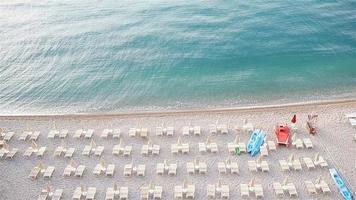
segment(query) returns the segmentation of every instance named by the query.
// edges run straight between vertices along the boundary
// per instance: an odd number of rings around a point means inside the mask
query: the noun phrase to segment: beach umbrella
[[[297,118],[296,120],[296,115],[295,113],[291,121],[292,123],[296,123]]]

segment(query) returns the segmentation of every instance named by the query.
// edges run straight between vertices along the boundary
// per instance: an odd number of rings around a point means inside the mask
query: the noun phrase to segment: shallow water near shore
[[[261,1],[229,2],[182,1],[178,2],[149,1],[104,1],[89,2],[85,1],[18,1],[1,1],[0,6],[0,114],[27,113],[88,113],[149,110],[240,106],[356,97],[356,17],[354,13],[356,5],[355,1],[287,1],[265,2]]]

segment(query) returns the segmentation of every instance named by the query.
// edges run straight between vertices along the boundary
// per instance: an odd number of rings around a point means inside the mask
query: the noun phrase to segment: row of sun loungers
[[[39,195],[38,200],[60,200],[62,199],[63,189],[57,189],[53,191],[51,190],[53,189],[46,187],[48,188],[43,189],[41,192],[40,197]]]
[[[282,184],[279,182],[273,182],[272,185],[276,197],[285,199],[287,194],[290,198],[298,198],[298,193],[295,184],[291,182],[288,182],[288,177],[283,180]],[[207,184],[206,191],[207,199],[213,199],[217,198],[222,199],[228,199],[230,196],[230,188],[228,184],[223,184],[220,180],[215,184]],[[254,195],[257,198],[264,198],[264,191],[261,184],[256,184],[254,178],[247,184],[240,184],[240,194],[242,198],[247,198]],[[163,187],[158,185],[154,185],[152,182],[145,186],[140,187],[140,199],[144,200],[153,199],[162,199]],[[188,198],[193,199],[195,196],[195,185],[184,182],[182,185],[174,186],[174,199],[183,199]],[[327,183],[320,177],[314,183],[311,181],[305,181],[306,188],[309,194],[314,195],[319,192],[325,194],[330,194],[331,191]],[[124,200],[129,198],[129,191],[128,187],[118,187],[115,183],[113,187],[108,187],[105,194],[105,200],[110,200],[119,199]],[[96,187],[77,187],[74,191],[72,198],[73,200],[88,199],[95,199],[96,191]],[[47,188],[42,190],[38,199],[43,200],[50,199],[57,200],[62,199],[63,189],[58,189],[53,192],[51,188]]]

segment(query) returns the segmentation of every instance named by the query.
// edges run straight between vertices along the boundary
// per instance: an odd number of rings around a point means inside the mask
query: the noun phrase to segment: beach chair
[[[4,135],[3,140],[7,142],[10,141],[14,134],[14,132],[6,132]]]
[[[298,195],[295,185],[293,183],[289,183],[285,185],[287,192],[288,190],[289,196],[290,197],[296,197],[294,198],[298,197]]]
[[[284,191],[281,184],[278,182],[274,182],[273,184],[273,188],[276,195],[276,196],[280,197],[284,195]]]
[[[156,127],[156,136],[163,136],[164,134],[163,129],[165,128],[161,127]]]
[[[292,144],[291,142],[292,146],[294,146],[298,149],[302,149],[304,148],[303,141],[301,139],[297,138],[297,134],[295,133],[294,133],[291,138],[292,142]]]
[[[255,160],[249,160],[248,163],[248,168],[250,172],[257,172],[257,164]]]
[[[96,148],[95,146],[94,155],[100,157],[102,154],[104,150],[104,146],[97,146]]]
[[[91,152],[92,148],[92,146],[88,145],[86,145],[83,150],[82,153],[82,155],[87,156],[89,156]]]
[[[0,151],[0,158],[2,159],[6,156],[9,151],[9,150],[5,148],[1,148]]]
[[[62,129],[59,133],[59,138],[62,139],[66,138],[68,134],[68,130],[66,129]]]
[[[114,200],[116,195],[115,196],[116,190],[115,192],[114,188],[110,187],[108,187],[106,191],[105,198],[105,200]]]
[[[199,126],[194,126],[193,131],[194,135],[199,136],[201,135],[201,127]]]
[[[39,137],[40,133],[39,131],[33,131],[35,132],[31,132],[30,136],[30,140],[37,141],[38,137]]]
[[[114,174],[115,169],[115,165],[113,164],[109,164],[107,167],[105,172],[106,176],[113,176]]]
[[[142,165],[138,165],[136,171],[137,176],[145,176],[145,168],[146,168],[144,164],[140,164]]]
[[[217,189],[220,191],[220,195],[222,199],[229,199],[230,196],[229,187],[228,185],[221,185],[221,187]]]
[[[216,192],[215,185],[209,184],[207,186],[207,198],[209,199],[210,198],[214,198],[215,200]]]
[[[33,133],[29,131],[25,131],[20,135],[19,140],[21,141],[25,141],[26,140],[28,136],[32,134]]]
[[[263,144],[260,149],[260,152],[262,156],[268,156],[268,153],[267,144]]]
[[[57,136],[59,136],[59,131],[57,130],[50,130],[50,131],[47,136],[48,139],[53,139]]]
[[[64,157],[67,158],[72,158],[75,150],[75,148],[66,148],[65,151]]]
[[[48,166],[44,172],[43,177],[46,178],[51,178],[53,173],[55,169],[55,167],[53,166]]]
[[[248,184],[240,184],[240,194],[242,198],[248,198],[250,195],[249,188]]]
[[[182,199],[183,197],[183,187],[179,185],[180,186],[175,186],[174,189],[174,198],[177,199]]]
[[[76,168],[74,167],[70,164],[68,164],[65,168],[63,173],[63,177],[64,176],[68,177],[72,175],[73,172],[75,172]]]
[[[62,198],[63,193],[63,189],[56,189],[53,194],[52,199],[53,200],[61,200]]]
[[[316,194],[317,193],[316,188],[313,182],[311,181],[306,181],[304,182],[307,190],[309,194]]]
[[[10,149],[6,155],[5,159],[13,159],[13,158],[16,154],[18,151],[18,149],[17,148],[14,148]]]
[[[313,147],[313,146],[312,142],[310,138],[303,138],[303,142],[306,148],[308,149],[312,149]]]
[[[113,130],[111,129],[104,129],[102,132],[101,136],[99,137],[104,138],[106,138],[104,139],[108,138],[109,135],[113,133]]]
[[[323,180],[322,179],[319,183],[320,190],[321,190],[323,194],[331,194],[331,191],[327,183]]]
[[[166,128],[166,135],[169,136],[173,136],[174,134],[174,127],[169,126],[169,127]]]
[[[120,139],[121,135],[121,130],[119,129],[114,129],[112,133],[112,134],[113,139]]]
[[[223,134],[227,134],[228,132],[228,128],[227,124],[219,124],[221,125],[217,125],[217,132]]]
[[[299,159],[295,158],[294,158],[292,162],[292,167],[293,165],[294,170],[298,171],[302,170],[302,166]]]
[[[56,147],[56,148],[54,152],[54,156],[56,157],[60,157],[64,151],[64,147],[63,146],[60,146]]]
[[[185,189],[186,189],[186,198],[189,198],[194,199],[195,197],[195,186],[193,185],[187,185]]]
[[[86,194],[86,198],[84,199],[89,200],[94,200],[95,198],[96,192],[96,188],[94,187],[88,187]]]
[[[40,163],[31,169],[29,177],[33,179],[37,179],[38,175],[42,172],[43,168],[43,167],[42,163]]]
[[[315,166],[311,158],[307,157],[303,157],[303,160],[305,164],[308,169],[308,170],[315,169]]]
[[[328,165],[324,158],[321,156],[320,155],[318,152],[315,156],[314,161],[315,166],[318,166],[324,168],[324,167],[328,167]]]
[[[119,194],[120,198],[119,196],[120,200],[127,200],[128,199],[128,195],[129,191],[128,192],[128,187],[120,187]]]
[[[82,187],[77,187],[74,192],[72,196],[72,199],[75,200],[80,200],[82,196]]]
[[[260,168],[262,172],[269,172],[269,165],[267,161],[260,161],[259,165],[259,169]]]
[[[225,162],[218,162],[218,170],[219,174],[226,174],[227,172],[226,166]]]
[[[148,132],[149,133],[147,128],[141,128],[140,133],[140,137],[145,138],[149,137],[148,136]]]
[[[98,164],[94,167],[93,174],[97,175],[97,176],[101,174],[105,169],[103,165],[101,163],[99,164]]]
[[[43,157],[45,152],[46,152],[46,147],[40,147],[37,151],[37,157]]]
[[[204,143],[198,143],[198,148],[200,153],[206,153],[207,151],[206,144]]]
[[[132,173],[133,165],[131,164],[126,164],[124,167],[124,176],[129,177],[133,174]]]
[[[256,184],[254,185],[254,189],[255,197],[258,198],[263,198],[264,196],[263,188],[261,184]]]
[[[84,165],[80,165],[76,168],[74,176],[75,175],[77,177],[82,177],[84,172],[86,168],[86,166]]]
[[[279,163],[281,167],[282,171],[290,171],[289,165],[288,164],[286,160],[279,160]]]
[[[182,135],[185,136],[189,136],[190,132],[190,127],[188,126],[184,126],[182,129]]]
[[[130,128],[128,133],[129,135],[129,137],[135,137],[137,132],[137,129],[135,128]]]
[[[267,141],[268,150],[272,151],[276,151],[276,145],[274,141]]]
[[[73,138],[74,138],[78,139],[82,137],[84,133],[84,130],[83,129],[80,129],[76,130],[73,136]]]
[[[163,187],[161,186],[156,186],[154,187],[153,198],[156,199],[162,199]]]
[[[209,127],[209,133],[212,134],[216,134],[217,132],[217,128],[216,124],[210,124]]]
[[[87,129],[89,130],[85,131],[84,138],[87,139],[91,139],[94,133],[94,130],[92,129]]]

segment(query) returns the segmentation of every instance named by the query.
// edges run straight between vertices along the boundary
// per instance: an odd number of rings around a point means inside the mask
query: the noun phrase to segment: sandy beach
[[[355,195],[356,188],[356,142],[352,139],[356,131],[349,123],[344,114],[356,111],[356,101],[352,100],[312,103],[306,104],[302,103],[293,105],[222,109],[197,111],[192,110],[188,111],[109,114],[111,115],[96,114],[88,115],[4,116],[0,116],[0,127],[7,132],[12,131],[16,133],[8,143],[10,147],[17,147],[19,151],[12,160],[0,160],[0,199],[14,200],[19,199],[37,199],[42,189],[49,185],[55,189],[64,188],[63,199],[71,199],[74,191],[77,186],[97,187],[96,199],[105,199],[106,188],[111,186],[115,183],[119,186],[127,186],[129,190],[129,199],[140,199],[140,187],[148,185],[151,181],[156,185],[163,186],[163,199],[173,199],[173,189],[175,185],[180,185],[185,181],[196,186],[195,199],[206,199],[206,184],[215,184],[219,180],[230,187],[230,199],[240,199],[240,183],[247,183],[253,178],[264,187],[264,199],[276,199],[271,182],[277,181],[282,182],[285,177],[289,176],[289,182],[295,183],[298,194],[298,199],[342,199],[330,176],[328,168],[308,170],[302,161],[303,171],[282,172],[278,162],[279,159],[287,159],[289,155],[294,154],[299,158],[306,157],[313,157],[318,152],[323,156],[331,168],[336,168],[343,177],[347,185]],[[297,114],[297,138],[310,138],[314,145],[313,149],[301,149],[281,147],[262,159],[268,161],[270,168],[270,172],[250,172],[247,165],[248,161],[254,159],[248,153],[237,156],[228,154],[227,143],[232,142],[237,134],[245,144],[250,135],[234,128],[242,126],[244,118],[267,133],[267,140],[274,140],[274,126],[278,123],[289,123],[293,114]],[[76,148],[72,159],[78,164],[87,165],[83,178],[62,176],[64,169],[70,160],[53,156],[54,149],[61,144]],[[23,155],[24,151],[31,145],[31,141],[18,141],[19,135],[29,127],[33,131],[41,131],[40,135],[36,143],[40,146],[47,146],[47,151],[43,158],[32,157],[27,160]],[[147,139],[128,137],[128,130],[133,127],[148,127],[151,143],[160,145],[161,150],[159,155],[145,157],[140,154],[142,145],[147,144]],[[119,140],[110,138],[104,139],[99,137],[105,128],[119,128],[121,132],[121,139],[125,144],[134,146],[130,157],[112,156],[112,148]],[[90,140],[82,138],[78,139],[73,138],[74,131],[81,129],[95,129],[93,139],[97,145],[103,145],[105,149],[100,159],[93,155],[89,157],[81,155],[84,146],[89,144]],[[327,182],[331,190],[331,194],[325,195],[321,194],[309,195],[304,184],[305,179],[314,181],[320,176]],[[41,177],[32,181],[28,176],[31,170],[40,161],[46,166],[56,166],[52,178],[48,179]],[[241,172],[237,175],[218,175],[217,163],[227,158],[237,161]],[[135,164],[146,164],[146,175],[142,177],[123,177],[123,166],[131,162]],[[208,174],[201,174],[189,175],[186,170],[186,162],[192,161],[196,158],[206,162],[208,166]],[[177,176],[156,175],[156,164],[165,160],[178,165]],[[101,160],[106,164],[115,164],[115,173],[113,177],[97,176],[93,175],[93,169]],[[172,155],[170,148],[172,143],[176,143],[179,136],[183,142],[190,143],[190,152],[186,155]],[[197,143],[206,141],[208,137],[219,145],[219,153],[199,153]],[[305,124],[308,114],[318,114],[317,135],[310,137],[305,128]],[[58,129],[69,129],[68,137],[62,140],[57,138],[48,140],[47,136],[53,125],[54,120]],[[209,130],[209,124],[215,123],[228,124],[230,132],[226,135],[210,135]],[[182,136],[182,126],[197,125],[203,130],[201,136]],[[171,137],[154,135],[157,126],[174,126],[175,134]]]

